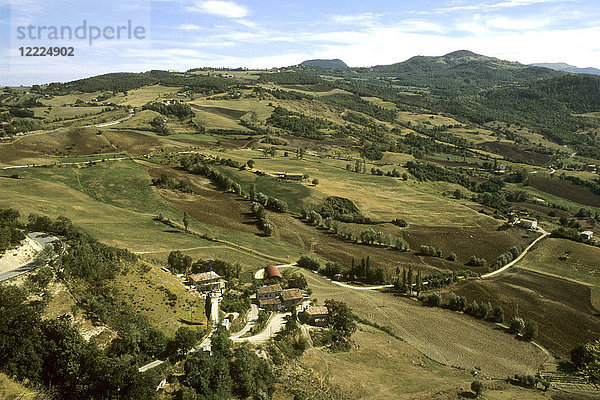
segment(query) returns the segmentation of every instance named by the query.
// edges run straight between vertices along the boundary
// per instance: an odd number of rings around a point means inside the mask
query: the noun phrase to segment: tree
[[[442,298],[440,294],[440,293],[437,292],[429,294],[424,301],[426,305],[434,307],[438,307],[440,306],[442,302]]]
[[[476,396],[480,396],[482,393],[484,389],[484,384],[483,382],[479,380],[476,380],[471,383],[471,389],[475,394]]]
[[[215,323],[217,321],[212,321],[212,297],[210,293],[207,293],[205,301],[205,314],[207,318],[207,321]]]
[[[192,265],[192,259],[189,255],[184,255],[182,252],[177,250],[178,251],[171,251],[168,257],[168,262],[169,268],[173,271],[177,273],[186,274],[190,273]]]
[[[306,289],[308,285],[306,279],[302,273],[294,273],[294,274],[290,276],[287,280],[287,287],[289,288],[293,288]]]
[[[334,337],[334,341],[343,341],[348,339],[357,328],[355,320],[355,316],[347,305],[346,303],[330,299],[325,301],[325,306],[327,307],[330,324],[333,331],[335,331]]]
[[[253,168],[255,164],[255,161],[253,159],[249,159],[246,164],[247,164],[247,165],[250,169],[254,169]]]
[[[184,212],[183,217],[183,222],[185,229],[186,232],[188,232],[189,224],[189,218],[187,212]]]
[[[252,201],[256,201],[256,186],[253,182],[250,187],[249,194],[250,200]]]
[[[423,284],[422,280],[421,269],[419,269],[417,273],[416,283],[415,288],[416,293],[418,298],[422,289]]]
[[[518,334],[522,332],[525,326],[525,323],[523,319],[519,317],[515,316],[511,321],[509,325],[511,331],[514,333]]]
[[[319,184],[319,180],[316,178],[312,180],[312,184],[316,186]]]
[[[274,230],[273,226],[269,223],[267,223],[263,225],[263,231],[266,236],[270,236],[273,234]]]
[[[525,324],[523,331],[523,338],[530,341],[533,340],[537,337],[539,328],[538,329],[538,324],[534,321],[527,321]]]
[[[196,343],[198,339],[198,333],[190,328],[184,326],[177,329],[173,341],[172,349],[181,353],[184,354],[193,348]]]
[[[497,323],[501,323],[504,322],[504,317],[505,319],[503,308],[499,305],[494,305],[488,316],[488,319],[492,321]]]

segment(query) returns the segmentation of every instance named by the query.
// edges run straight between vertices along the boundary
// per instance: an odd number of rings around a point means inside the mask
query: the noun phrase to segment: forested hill
[[[225,91],[231,86],[231,82],[223,78],[183,73],[173,73],[165,71],[155,70],[141,73],[112,73],[100,75],[64,83],[53,83],[49,84],[45,91],[51,94],[65,94],[75,92],[113,91],[118,92],[126,91],[150,85],[157,84],[174,87],[182,87],[194,91],[208,94]]]
[[[343,61],[339,59],[316,59],[312,60],[308,60],[304,61],[299,65],[310,67],[325,68],[348,68],[347,64]]]
[[[371,69],[372,74],[393,78],[397,84],[430,88],[431,92],[443,94],[451,92],[476,93],[481,90],[507,86],[528,84],[536,80],[547,79],[563,75],[565,73],[545,68],[535,67],[485,56],[464,50],[460,50],[441,56],[434,57],[428,56],[415,56],[406,61],[394,64],[376,66]]]
[[[585,74],[600,75],[600,69],[590,67],[586,68],[581,68],[571,65],[564,63],[536,63],[529,65],[534,66],[548,68],[555,70],[579,74]]]

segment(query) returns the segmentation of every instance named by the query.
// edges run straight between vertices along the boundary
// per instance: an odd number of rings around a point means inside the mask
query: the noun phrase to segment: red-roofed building
[[[265,267],[265,271],[264,278],[267,279],[271,279],[273,278],[281,280],[282,276],[280,272],[277,267],[273,265],[268,265],[270,266]]]

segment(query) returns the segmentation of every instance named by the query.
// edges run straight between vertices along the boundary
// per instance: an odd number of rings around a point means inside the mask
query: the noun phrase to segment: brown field
[[[533,163],[540,165],[544,165],[550,163],[552,160],[552,156],[538,153],[526,150],[517,145],[511,143],[491,141],[482,144],[486,149],[506,157],[512,158],[518,162]]]
[[[459,261],[467,262],[471,255],[486,259],[489,265],[493,263],[498,256],[514,245],[524,247],[535,239],[539,235],[519,228],[511,228],[503,230],[493,230],[475,227],[436,227],[411,225],[402,231],[405,238],[410,244],[412,248],[417,249],[422,244],[435,246],[442,249],[444,258],[453,252],[457,255]]]
[[[403,235],[415,250],[421,245],[432,245],[442,249],[445,258],[453,251],[461,262],[454,263],[435,257],[423,257],[413,252],[399,252],[383,246],[371,246],[355,243],[341,239],[331,232],[311,226],[292,215],[269,212],[269,218],[275,229],[273,237],[298,247],[304,251],[314,253],[326,259],[338,262],[345,266],[349,266],[353,257],[359,260],[369,254],[375,266],[385,267],[390,277],[398,265],[416,265],[427,273],[442,270],[454,270],[466,268],[463,263],[468,261],[471,255],[486,258],[490,264],[502,253],[514,245],[522,246],[532,241],[535,235],[521,229],[493,230],[482,227],[440,227],[411,225],[407,228],[401,229],[391,224],[375,225],[375,229],[396,235]],[[231,193],[224,193],[215,189],[206,178],[186,173],[180,170],[145,162],[140,162],[147,168],[151,177],[158,178],[162,172],[173,178],[190,181],[199,194],[185,194],[169,190],[159,190],[161,196],[172,205],[193,217],[207,224],[248,233],[260,234],[249,211],[249,202],[238,198]],[[348,224],[358,231],[366,230],[370,225]],[[481,273],[487,272],[487,268],[466,267]]]
[[[446,365],[462,368],[470,371],[479,366],[482,375],[502,379],[515,373],[536,373],[549,358],[542,351],[530,343],[518,340],[492,324],[472,318],[466,315],[438,308],[424,307],[416,301],[381,292],[343,288],[309,272],[303,272],[315,298],[322,304],[327,299],[334,299],[346,302],[356,314],[371,321],[388,326],[410,345],[431,359]]]
[[[561,197],[585,205],[596,207],[600,207],[600,196],[594,194],[586,188],[574,184],[569,181],[565,180],[541,177],[539,176],[529,176],[528,181],[530,186],[547,193]]]
[[[197,109],[211,113],[231,119],[235,120],[239,120],[243,116],[249,112],[247,111],[230,109],[221,107],[214,107],[195,105],[197,104],[191,104],[191,108]]]
[[[0,145],[0,158],[2,164],[9,165],[19,165],[27,163],[33,163],[37,160],[47,159],[49,155],[57,156],[76,155],[81,155],[114,152],[118,151],[106,138],[101,135],[97,135],[98,130],[93,128],[70,128],[44,133],[27,135],[18,139],[11,143]]]
[[[517,304],[519,315],[526,320],[535,320],[539,325],[539,335],[538,342],[559,356],[568,358],[570,350],[578,344],[597,339],[600,335],[600,321],[596,315],[597,311],[592,307],[590,297],[590,287],[563,279],[515,268],[489,280],[469,280],[460,282],[447,290],[467,297],[468,301],[475,300],[479,302],[486,301],[501,305],[504,309],[507,320],[515,314]]]
[[[238,198],[234,193],[226,193],[215,189],[208,179],[179,170],[146,162],[139,162],[147,167],[149,175],[153,178],[157,178],[163,173],[170,177],[190,182],[198,193],[188,194],[165,189],[158,189],[161,196],[171,204],[198,220],[211,225],[256,234],[260,233],[250,213],[250,203]]]

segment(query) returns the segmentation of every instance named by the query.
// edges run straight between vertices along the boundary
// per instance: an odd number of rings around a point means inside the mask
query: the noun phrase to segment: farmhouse
[[[276,266],[270,265],[266,267],[265,266],[265,270],[264,279],[273,279],[282,280],[282,276],[279,270]]]
[[[524,218],[519,221],[518,225],[524,228],[529,229],[536,229],[537,227],[537,220],[528,219],[524,219]]]
[[[273,285],[263,286],[257,289],[257,299],[259,303],[263,300],[278,298],[281,296],[282,290],[281,286],[278,283]]]
[[[588,240],[592,238],[593,236],[593,232],[591,231],[584,231],[580,233],[580,237],[584,240]]]
[[[316,326],[324,327],[328,325],[328,311],[327,307],[321,306],[311,306],[306,309],[305,314],[306,322],[311,325]]]
[[[301,173],[295,173],[279,172],[274,174],[277,178],[284,180],[293,181],[301,181],[304,179],[304,175]]]
[[[301,290],[296,288],[292,288],[290,289],[286,289],[282,291],[281,297],[283,305],[283,309],[288,310],[302,303],[303,297]]]
[[[212,271],[208,272],[200,273],[190,275],[189,278],[199,291],[203,292],[207,292],[215,290],[223,290],[225,287],[226,281],[222,279],[223,278],[216,273]]]
[[[295,288],[291,289],[282,289],[278,283],[273,285],[264,286],[257,289],[257,299],[260,307],[264,309],[276,311],[285,311],[290,309],[293,307],[301,304],[303,299],[302,292],[298,289]]]

